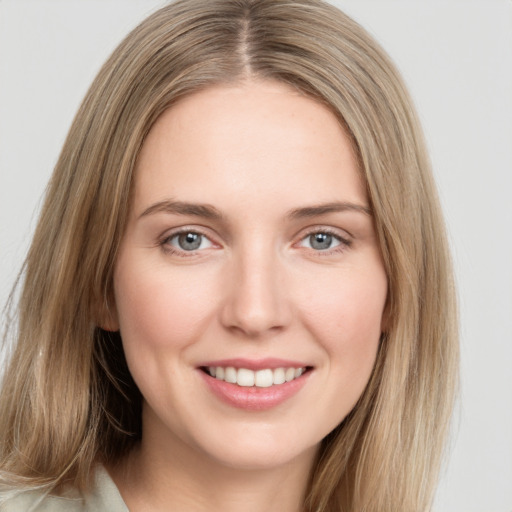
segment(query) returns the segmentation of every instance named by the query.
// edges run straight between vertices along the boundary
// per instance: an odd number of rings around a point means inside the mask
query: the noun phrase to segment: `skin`
[[[144,397],[142,443],[121,467],[109,468],[131,512],[150,510],[299,511],[318,444],[352,409],[368,382],[377,353],[387,293],[387,282],[364,184],[348,137],[331,111],[287,86],[273,82],[248,81],[238,85],[212,87],[181,100],[161,116],[146,139],[137,164],[134,199],[114,274],[115,313],[105,327],[120,330],[129,367]],[[270,357],[299,361],[309,368],[302,388],[284,402],[265,410],[247,410],[227,404],[212,393],[199,366],[207,361],[235,358],[257,360]],[[187,252],[180,247],[177,230],[203,234],[200,249]],[[312,244],[312,232],[333,234],[331,247],[320,250]],[[194,208],[176,212],[162,201],[208,205],[209,210]]]

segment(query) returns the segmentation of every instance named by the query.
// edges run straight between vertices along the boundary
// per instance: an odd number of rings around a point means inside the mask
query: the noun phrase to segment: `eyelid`
[[[193,225],[185,225],[187,226],[182,226],[168,230],[158,239],[158,244],[165,252],[185,257],[195,256],[202,252],[212,248],[219,248],[223,246],[212,236],[210,231],[201,226]],[[175,237],[187,233],[196,233],[208,239],[211,244],[211,247],[188,251],[183,250],[178,247],[170,245],[168,242]]]
[[[302,248],[320,256],[324,256],[342,252],[347,249],[352,245],[352,237],[347,231],[329,226],[319,225],[315,225],[307,228],[301,231],[296,238],[298,240],[292,245],[297,246],[307,238],[313,234],[322,233],[330,235],[336,238],[340,243],[331,249],[317,250],[303,246]],[[345,233],[349,236],[345,236],[341,233]]]
[[[347,243],[351,243],[352,239],[354,238],[352,234],[345,229],[335,227],[329,225],[317,224],[301,229],[295,238],[298,239],[302,239],[309,235],[317,233],[324,233],[332,235]]]
[[[157,244],[166,252],[176,254],[182,257],[196,256],[200,253],[212,248],[221,248],[224,246],[217,241],[217,237],[211,235],[211,230],[199,225],[186,225],[167,230],[158,240]],[[296,237],[294,237],[296,241],[292,243],[292,246],[298,247],[320,256],[326,256],[331,254],[340,253],[349,248],[352,244],[352,235],[345,230],[331,226],[319,225],[314,225],[300,231]],[[183,250],[167,243],[170,239],[185,233],[196,233],[208,239],[213,247],[188,251]],[[337,239],[340,243],[331,249],[319,250],[299,246],[307,237],[317,233],[322,233],[330,235]]]

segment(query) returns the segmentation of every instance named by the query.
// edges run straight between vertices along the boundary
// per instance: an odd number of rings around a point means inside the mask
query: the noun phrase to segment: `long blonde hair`
[[[381,341],[375,368],[366,389],[353,411],[323,442],[310,481],[304,510],[317,512],[344,511],[424,511],[430,507],[453,402],[458,357],[454,290],[444,227],[422,135],[411,101],[396,69],[378,45],[358,24],[330,5],[317,0],[180,0],[157,11],[128,35],[105,64],[89,90],[75,118],[52,177],[30,251],[25,262],[15,345],[3,382],[0,400],[0,480],[10,488],[51,490],[67,484],[86,489],[95,462],[113,463],[126,454],[141,436],[141,397],[126,367],[119,335],[98,328],[98,320],[108,309],[112,293],[112,274],[129,207],[135,163],[144,139],[158,116],[182,97],[209,86],[253,77],[284,82],[328,106],[351,136],[366,183],[389,282],[387,331]]]

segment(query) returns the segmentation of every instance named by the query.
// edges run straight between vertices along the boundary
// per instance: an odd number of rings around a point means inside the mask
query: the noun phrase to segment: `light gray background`
[[[338,0],[333,2],[357,19],[378,38],[397,63],[409,85],[423,121],[449,229],[459,286],[462,340],[462,390],[452,440],[435,507],[436,512],[512,512],[512,120],[512,2],[508,0]],[[0,303],[4,304],[29,242],[44,189],[78,104],[103,61],[130,28],[164,2],[155,0],[0,0]]]

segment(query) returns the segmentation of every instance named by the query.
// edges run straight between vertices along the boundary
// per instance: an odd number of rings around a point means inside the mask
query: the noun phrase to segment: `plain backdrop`
[[[422,119],[445,212],[454,255],[460,299],[462,366],[461,391],[450,448],[435,505],[436,512],[512,512],[512,87],[512,2],[508,0],[339,0],[333,2],[359,21],[377,38],[394,59],[408,83]],[[122,37],[145,16],[164,3],[159,0],[0,0],[0,302],[4,304],[27,249],[46,185],[75,112],[95,73]]]

